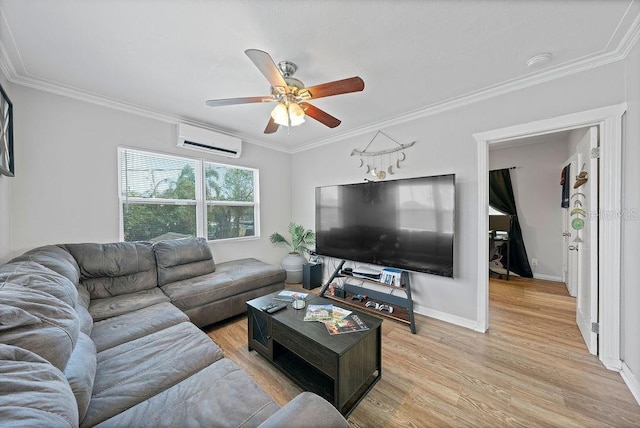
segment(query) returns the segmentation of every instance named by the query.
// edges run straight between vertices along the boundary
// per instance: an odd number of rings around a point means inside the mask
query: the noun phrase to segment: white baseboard
[[[470,329],[475,330],[477,329],[477,323],[476,321],[442,312],[433,309],[420,307],[414,303],[414,313],[420,314],[426,316],[433,318],[456,325]]]
[[[563,282],[561,276],[550,275],[544,274],[534,273],[533,276],[535,279],[539,279],[552,281],[559,282]]]
[[[629,388],[634,397],[640,406],[640,382],[638,378],[632,373],[630,369],[625,362],[622,362],[622,368],[620,372],[621,376]]]

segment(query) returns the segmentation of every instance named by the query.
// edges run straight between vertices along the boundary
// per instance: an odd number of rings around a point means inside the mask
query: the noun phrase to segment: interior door
[[[599,156],[592,156],[598,149],[598,127],[591,127],[577,146],[578,160],[578,170],[571,174],[572,182],[582,183],[571,196],[570,208],[572,227],[576,232],[576,237],[572,240],[576,243],[578,265],[577,274],[576,321],[589,351],[592,355],[598,353],[598,337],[593,327],[598,321],[598,204]],[[587,181],[583,182],[585,177]]]
[[[570,213],[572,209],[570,204],[570,208],[563,209],[563,225],[562,230],[564,251],[563,252],[563,280],[571,297],[577,297],[578,279],[578,258],[577,245],[573,241],[578,232],[572,228],[571,223],[572,217]],[[573,188],[574,180],[578,166],[578,154],[574,154],[568,161],[563,164],[563,168],[570,164],[569,177],[565,178],[569,180],[570,196],[578,191]]]

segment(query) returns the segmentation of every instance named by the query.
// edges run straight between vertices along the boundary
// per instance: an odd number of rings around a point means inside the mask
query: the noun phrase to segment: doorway
[[[598,127],[594,126],[530,137],[520,138],[489,145],[490,186],[491,194],[490,203],[501,203],[499,197],[509,196],[500,193],[492,182],[496,174],[500,177],[508,174],[513,187],[513,208],[521,231],[515,237],[522,236],[520,244],[524,246],[521,251],[511,253],[517,266],[530,266],[529,270],[520,272],[525,276],[532,276],[536,281],[529,282],[525,279],[518,279],[514,272],[511,277],[514,289],[524,286],[524,290],[534,289],[539,285],[551,289],[556,286],[558,294],[567,293],[574,298],[574,321],[590,353],[597,354],[597,336],[592,329],[598,322],[598,228],[599,216],[593,214],[598,213],[598,157],[590,155],[598,147]],[[494,235],[495,215],[489,215],[490,238]],[[509,274],[499,287],[509,287]],[[494,263],[490,261],[489,272],[493,273]],[[490,286],[497,286],[494,280]]]
[[[600,150],[601,179],[598,187],[601,198],[598,214],[607,212],[607,221],[602,221],[597,236],[600,255],[598,277],[600,288],[600,298],[598,304],[599,322],[599,358],[608,370],[621,370],[620,351],[620,258],[621,220],[615,213],[621,213],[621,183],[622,117],[626,109],[626,103],[513,126],[476,134],[478,161],[478,260],[477,331],[485,332],[489,325],[488,298],[488,276],[486,272],[486,262],[488,258],[488,170],[488,149],[490,145],[528,136],[533,136],[586,127],[597,126],[600,131]]]

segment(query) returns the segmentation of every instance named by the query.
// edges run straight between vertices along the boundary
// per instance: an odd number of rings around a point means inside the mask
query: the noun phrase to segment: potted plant
[[[315,244],[315,233],[309,229],[305,229],[302,225],[291,222],[289,226],[289,232],[291,236],[290,241],[276,231],[270,236],[270,240],[273,244],[286,246],[291,252],[282,260],[282,267],[286,270],[287,276],[285,282],[291,284],[302,283],[303,277],[303,266],[307,260],[304,254],[308,254],[311,250],[310,246]]]

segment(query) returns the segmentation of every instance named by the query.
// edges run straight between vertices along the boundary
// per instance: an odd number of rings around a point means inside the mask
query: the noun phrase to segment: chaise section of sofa
[[[253,258],[242,259],[221,263],[216,265],[207,242],[202,238],[185,238],[174,240],[156,242],[154,246],[158,273],[158,284],[174,305],[186,313],[195,325],[202,327],[242,313],[246,311],[246,301],[283,289],[286,273],[282,268],[274,266]]]
[[[313,394],[303,393],[281,409],[244,371],[224,356],[219,347],[188,318],[158,286],[158,268],[154,246],[148,243],[116,243],[112,244],[72,244],[43,247],[29,251],[0,268],[0,422],[13,426],[87,427],[92,426],[216,426],[222,427],[293,426],[300,420],[307,426],[348,427],[346,421],[327,401]],[[223,263],[207,273],[191,267],[191,262],[210,268],[213,261],[201,241],[177,241],[173,257],[180,275],[195,274],[205,284],[204,277],[212,285],[215,272],[238,286],[237,294],[212,293],[213,299],[184,298],[184,306],[206,307],[216,299],[220,302],[269,289],[273,281],[282,281],[278,269],[254,260],[238,261],[245,268]],[[177,277],[162,287],[189,287],[194,277]],[[162,298],[148,299],[149,292]],[[298,415],[297,422],[291,421],[291,415]],[[201,255],[183,257],[184,253]]]

